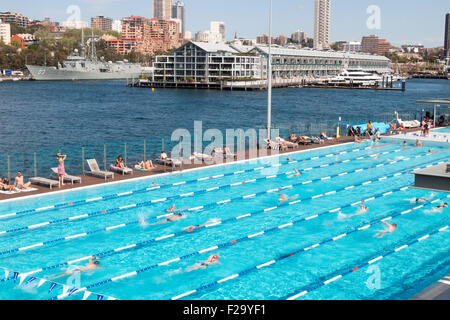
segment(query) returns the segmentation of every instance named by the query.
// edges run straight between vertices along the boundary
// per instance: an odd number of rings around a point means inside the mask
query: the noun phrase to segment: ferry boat
[[[383,78],[381,76],[367,72],[357,69],[359,70],[343,70],[339,75],[332,78],[328,80],[328,84],[344,84],[348,85],[351,84],[365,86],[375,86],[381,83]]]

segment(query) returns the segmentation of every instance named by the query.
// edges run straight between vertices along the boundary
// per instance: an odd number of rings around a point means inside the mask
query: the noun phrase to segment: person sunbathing
[[[21,172],[19,171],[15,179],[14,187],[19,189],[22,190],[27,189],[31,186],[31,182],[24,183],[24,178]]]
[[[147,162],[142,161],[139,163],[135,165],[136,170],[137,169],[144,170],[151,170],[155,168],[157,166],[154,166],[152,161],[151,160],[145,161]]]
[[[210,155],[199,153],[194,152],[191,158],[192,160],[196,159],[203,160],[210,160],[213,158]]]
[[[4,178],[0,180],[0,190],[4,191],[11,192],[15,191],[15,187],[13,185],[9,185],[9,180],[8,178]]]
[[[164,152],[166,151],[162,151],[160,155],[159,160],[163,161],[164,162],[172,162],[172,159],[168,157],[167,153]]]

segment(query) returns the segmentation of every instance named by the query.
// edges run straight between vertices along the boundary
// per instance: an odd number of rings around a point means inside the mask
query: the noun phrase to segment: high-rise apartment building
[[[444,55],[446,58],[450,58],[450,12],[446,14],[445,25],[445,32],[444,49]]]
[[[221,41],[219,42],[225,41],[226,37],[225,32],[225,23],[220,21],[211,21],[210,24],[210,32],[213,34],[220,34],[221,36]]]
[[[172,18],[172,0],[153,0],[153,17],[165,20],[168,20]]]
[[[291,35],[291,38],[292,42],[300,44],[307,41],[307,36],[305,32],[304,32],[299,29]]]
[[[14,12],[0,12],[0,19],[3,20],[3,23],[14,24],[21,27],[28,27],[32,20],[28,17],[24,16],[20,13]]]
[[[330,11],[331,3],[330,5],[331,0],[315,0],[314,37],[314,49],[321,49],[329,47],[330,31]]]
[[[1,19],[0,20],[0,42],[2,42],[7,45],[11,44],[10,43],[11,37],[11,33],[10,24],[6,23],[3,23]]]
[[[104,17],[103,15],[99,15],[99,16],[91,18],[91,26],[93,29],[97,29],[105,31],[110,31],[112,30],[112,26],[113,20],[110,18]]]
[[[175,19],[180,20],[181,22],[181,33],[185,38],[186,26],[186,22],[185,18],[186,18],[185,6],[183,2],[179,1],[178,1],[172,5],[172,18]]]
[[[380,39],[376,36],[374,35],[370,35],[372,36],[363,37],[361,42],[362,52],[374,54],[379,55],[384,55],[389,52],[391,46],[389,45],[391,44],[386,41],[386,39]]]

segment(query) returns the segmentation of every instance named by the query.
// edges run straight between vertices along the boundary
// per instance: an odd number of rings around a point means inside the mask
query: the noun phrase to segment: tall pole
[[[268,100],[267,121],[267,133],[268,139],[271,139],[271,120],[272,98],[272,58],[271,49],[272,27],[272,0],[270,0],[269,26],[269,36],[268,69]]]

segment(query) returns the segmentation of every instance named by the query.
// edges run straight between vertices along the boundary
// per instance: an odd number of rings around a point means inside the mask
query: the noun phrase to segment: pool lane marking
[[[155,203],[160,203],[181,198],[179,194],[174,196],[168,197],[130,205],[121,207],[98,211],[78,216],[59,219],[42,223],[42,227],[74,221],[74,219],[85,219],[104,215],[108,215],[138,207],[147,207],[152,205]],[[25,226],[12,229],[0,231],[0,235],[11,234],[18,232],[26,232],[34,229],[29,226]],[[288,186],[281,187],[267,191],[263,191],[255,194],[258,196],[283,190],[288,189],[305,184],[304,182],[299,182],[299,183]],[[178,211],[177,213],[183,213],[200,210],[218,205],[225,204],[220,201],[218,202],[212,203],[190,209]],[[342,173],[341,173],[330,176],[331,177],[319,178],[305,182],[306,183],[317,182],[339,177]],[[373,166],[367,167],[345,172],[347,174],[358,173],[372,169],[373,169]],[[160,215],[151,219],[147,221],[155,220],[173,215],[173,213],[167,213],[169,214]],[[225,201],[225,203],[244,199],[248,199],[240,196]],[[202,194],[208,192],[205,190],[194,191],[193,194]],[[232,185],[228,184],[215,188],[224,189],[228,188]],[[326,193],[321,195],[316,195],[313,199],[319,198],[327,195]],[[425,155],[417,155],[413,158],[417,159],[423,157]],[[262,177],[253,180],[265,180],[267,177]],[[280,176],[290,174],[288,173],[279,173]],[[356,186],[351,186],[346,189],[347,190],[354,188]],[[411,159],[407,158],[406,159],[402,159],[399,161],[406,161]],[[397,173],[393,176],[398,176],[403,173]],[[369,184],[373,182],[367,181],[366,184]],[[385,165],[394,164],[392,163],[388,163]]]
[[[0,283],[3,282],[7,282],[12,280],[16,283],[17,280],[19,280],[18,286],[26,285],[34,282],[37,283],[37,288],[40,288],[43,284],[48,283],[51,285],[47,291],[50,293],[56,288],[62,287],[63,293],[52,299],[59,299],[71,296],[77,294],[81,292],[85,292],[87,290],[84,288],[80,289],[75,287],[71,287],[54,281],[33,276],[31,274],[18,272],[4,267],[0,267],[0,269],[3,269],[5,273],[5,278],[0,279]],[[111,296],[106,295],[88,291],[88,292],[84,294],[86,298],[92,294],[97,295],[97,300],[102,300],[105,296],[109,300],[118,300]],[[11,273],[12,277],[8,277]]]
[[[125,250],[129,248],[133,248],[151,243],[157,242],[157,239],[162,240],[163,237],[161,237],[154,239],[150,239],[142,242],[124,246],[116,249],[107,250],[107,251],[95,254],[93,255],[99,257],[107,255],[112,255],[113,252],[117,252]],[[89,260],[90,256],[86,256],[84,257],[69,261],[46,267],[30,272],[31,273],[36,273],[60,267],[77,263],[83,261]],[[217,225],[224,224],[236,220],[240,220],[244,218],[254,216],[261,213],[264,213],[264,210],[260,210],[255,212],[231,218],[218,222]],[[335,213],[345,208],[353,207],[352,203],[338,208],[330,210],[325,210],[318,214],[314,216],[314,218],[331,213]],[[377,198],[382,198],[392,194],[395,192],[404,191],[407,189],[403,188],[398,188],[387,194],[380,193],[373,196],[374,200]],[[168,235],[171,237],[176,237],[188,234],[193,232],[185,231],[181,231],[174,234]],[[294,222],[290,222],[285,224],[278,227],[279,229],[283,229],[290,226],[294,226]],[[210,251],[218,249],[218,246],[214,246],[214,247],[199,251],[200,254]],[[311,216],[300,219],[299,221],[308,221],[312,219],[312,216]],[[282,208],[290,205],[285,203],[278,206],[278,208]],[[198,231],[206,228],[207,227],[202,227],[197,229]],[[106,228],[97,231],[104,231]],[[55,243],[53,240],[52,244]],[[168,238],[168,236],[164,237]]]
[[[148,187],[141,189],[133,191],[125,192],[120,194],[116,194],[106,195],[105,196],[87,199],[58,204],[41,208],[27,210],[6,214],[0,215],[0,219],[25,214],[35,213],[37,212],[49,210],[60,209],[65,207],[78,206],[89,203],[94,202],[105,200],[141,193],[172,187],[175,185],[173,184],[167,184],[167,185]],[[221,177],[229,176],[256,171],[272,167],[272,165],[268,165],[268,166],[238,171],[221,175]],[[309,158],[303,159],[299,159],[291,161],[286,161],[280,162],[286,165],[295,163],[299,163],[324,158],[328,156],[320,156],[318,157]],[[207,177],[184,181],[183,184],[188,184],[214,179],[214,177],[218,178],[220,176],[215,176],[213,177],[209,176]],[[368,147],[364,149],[355,149],[352,151],[343,153],[334,152],[336,153],[331,153],[331,156],[336,155],[336,156],[347,153],[354,152],[365,151],[370,149],[373,147]],[[395,149],[391,152],[396,152],[400,151],[400,149]]]
[[[386,252],[381,255],[379,255],[375,258],[373,258],[364,263],[358,265],[338,275],[332,276],[329,280],[317,282],[313,284],[308,285],[299,290],[300,292],[287,298],[287,300],[295,300],[307,294],[331,283],[365,267],[381,260],[387,257],[404,249],[412,246],[446,230],[450,227],[447,225],[438,230],[434,231],[416,239],[409,242],[395,249]]]
[[[294,203],[298,203],[302,201],[313,200],[319,198],[339,192],[347,190],[352,189],[358,186],[362,186],[367,183],[367,181],[357,185],[352,185],[351,188],[347,187],[342,189],[334,190],[330,192],[314,196],[295,201]],[[67,236],[61,238],[47,241],[42,243],[45,245],[53,244],[57,242],[61,242],[66,240],[70,240],[73,236]],[[209,207],[215,206],[218,203],[212,203],[207,205],[189,209],[187,211],[191,212],[200,210]],[[0,252],[0,256],[17,252],[23,250],[18,250],[21,248],[14,248],[16,249],[5,250],[7,251]],[[103,228],[91,231],[86,233],[81,236],[107,231],[108,228]],[[116,225],[116,229],[122,226],[127,226],[136,224],[141,223],[141,220],[137,220],[117,226]],[[405,170],[404,172],[398,173],[388,176],[389,177],[396,177],[403,174],[410,172]],[[161,217],[170,216],[174,214],[167,214],[155,218],[157,219]],[[373,178],[373,181],[380,181],[379,178]],[[243,199],[243,197],[238,197],[233,200]],[[353,206],[363,202],[359,202],[352,204]],[[261,192],[262,195],[269,191],[264,191],[266,192]],[[402,188],[406,190],[408,187]],[[80,235],[76,236],[80,238]],[[416,168],[415,170],[420,169]],[[150,220],[154,220],[154,218]]]
[[[261,266],[267,267],[303,252],[309,251],[313,249],[328,243],[335,242],[348,236],[359,231],[366,230],[380,223],[387,218],[376,218],[369,222],[366,226],[360,227],[356,227],[349,231],[340,234],[336,236],[325,239],[312,245],[308,245],[302,248],[295,251],[291,251],[290,253],[281,255],[277,258],[273,259],[268,262],[262,264]],[[190,291],[191,293],[189,295],[203,291],[231,279],[226,280],[222,279],[217,281],[212,282]],[[234,279],[240,276],[246,275],[253,271],[257,271],[263,267],[253,266],[242,271],[238,273],[233,279]],[[372,264],[376,262],[382,258],[378,257],[377,258],[370,260],[368,264]],[[177,300],[180,296],[184,297],[188,296],[186,293],[179,296],[172,297],[171,300]],[[340,275],[327,281],[330,283],[335,280],[339,279]],[[396,218],[402,214],[398,213],[391,216]],[[426,237],[423,237],[418,240],[422,241],[426,239]],[[432,206],[431,202],[428,206]],[[450,194],[446,197],[449,198]],[[293,224],[297,224],[294,221]],[[367,222],[363,223],[366,224]]]
[[[116,279],[123,279],[131,277],[155,268],[163,266],[167,266],[174,262],[176,262],[190,258],[194,256],[203,254],[203,253],[219,249],[225,247],[233,246],[238,243],[273,232],[279,230],[281,230],[289,226],[292,226],[296,224],[301,223],[308,220],[305,218],[303,218],[292,222],[288,224],[281,225],[277,227],[271,228],[251,235],[227,242],[202,250],[198,251],[173,259],[163,262],[158,263],[148,267],[128,273],[124,275],[108,279],[89,285],[87,288],[91,288],[99,286],[107,283],[116,281]],[[310,250],[319,246],[325,243],[338,240],[346,236],[355,232],[363,230],[369,228],[367,227],[363,228],[357,228],[352,231],[347,232],[339,235],[330,240],[329,239],[305,248],[299,250],[299,252],[306,251]],[[381,221],[378,217],[377,219],[375,219],[368,225],[369,227]],[[279,259],[281,260],[294,255],[294,253],[291,253]],[[247,270],[239,274],[246,274],[250,271]],[[205,288],[212,286],[210,285],[206,285]],[[396,214],[395,217],[401,214]]]

